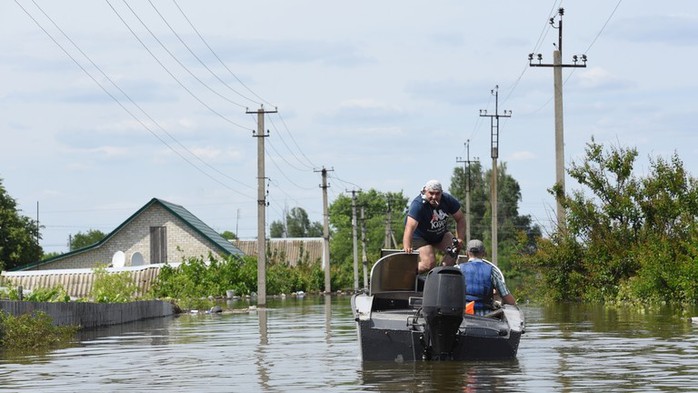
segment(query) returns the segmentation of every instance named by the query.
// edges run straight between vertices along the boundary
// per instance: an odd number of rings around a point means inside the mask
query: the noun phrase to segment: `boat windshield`
[[[370,293],[373,294],[391,291],[416,291],[416,280],[418,260],[418,254],[411,254],[400,252],[387,255],[377,261],[374,265],[371,272]]]

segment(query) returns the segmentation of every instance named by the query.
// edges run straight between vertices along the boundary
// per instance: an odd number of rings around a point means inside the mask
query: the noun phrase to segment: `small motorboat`
[[[468,360],[508,359],[516,357],[521,336],[525,329],[524,316],[519,307],[505,304],[486,315],[481,316],[465,313],[465,285],[461,270],[456,267],[435,267],[424,277],[417,275],[418,255],[394,251],[384,251],[384,255],[372,267],[368,292],[358,293],[352,297],[351,303],[357,328],[362,360],[369,361]]]

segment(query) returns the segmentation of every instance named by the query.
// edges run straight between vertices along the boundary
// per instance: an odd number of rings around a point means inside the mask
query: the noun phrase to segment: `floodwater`
[[[586,305],[566,305],[554,307],[522,306],[526,314],[527,331],[522,338],[517,360],[489,362],[429,362],[407,363],[364,362],[360,361],[356,332],[348,297],[307,297],[300,299],[271,300],[266,308],[251,312],[187,315],[141,322],[85,332],[76,346],[39,355],[15,356],[0,353],[0,391],[25,392],[302,392],[310,391],[343,392],[650,392],[695,391],[698,387],[698,325],[692,325],[687,315],[681,316],[667,309],[647,311]],[[243,301],[231,304],[238,309],[247,307]]]

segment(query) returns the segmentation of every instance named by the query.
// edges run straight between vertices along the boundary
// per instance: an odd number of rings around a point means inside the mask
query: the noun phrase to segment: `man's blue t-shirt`
[[[411,203],[407,215],[415,219],[419,223],[413,235],[417,236],[432,244],[440,242],[447,231],[446,222],[448,216],[457,212],[460,208],[460,202],[450,194],[443,192],[438,207],[434,208],[427,201],[422,198],[422,195],[417,196]]]

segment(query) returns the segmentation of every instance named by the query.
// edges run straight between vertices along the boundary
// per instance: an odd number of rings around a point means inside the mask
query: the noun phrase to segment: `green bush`
[[[227,290],[232,290],[239,295],[246,295],[257,291],[257,259],[253,257],[229,257],[223,260],[219,260],[210,255],[207,262],[202,257],[185,259],[177,268],[167,264],[161,269],[160,273],[149,294],[156,298],[170,298],[177,299],[181,302],[186,299],[199,299],[213,297],[223,297]],[[288,266],[285,262],[275,259],[266,264],[266,286],[268,294],[273,295],[298,291],[312,292],[321,290],[324,278],[322,269],[318,263],[311,263],[301,262],[295,267]],[[182,308],[187,308],[181,303]]]
[[[40,311],[33,314],[24,314],[16,317],[10,314],[0,311],[0,348],[11,351],[14,350],[25,350],[29,349],[34,350],[47,349],[67,344],[74,340],[78,327],[76,326],[54,326],[52,318],[45,313]]]
[[[39,288],[35,289],[28,295],[24,297],[24,301],[43,302],[68,302],[71,300],[69,295],[62,285],[58,285],[50,288]]]
[[[138,288],[129,272],[109,273],[105,267],[98,267],[93,270],[95,276],[90,296],[96,303],[121,303],[133,301]]]

